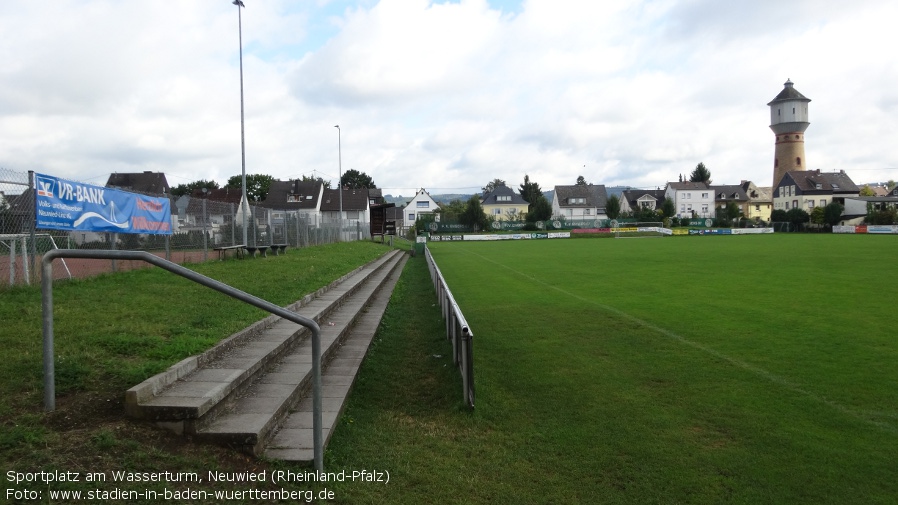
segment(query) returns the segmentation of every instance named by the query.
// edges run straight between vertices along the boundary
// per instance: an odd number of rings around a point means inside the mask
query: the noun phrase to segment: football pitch
[[[598,502],[723,503],[895,503],[898,498],[898,342],[894,310],[898,296],[898,236],[778,235],[735,237],[674,237],[632,240],[571,239],[430,244],[430,248],[474,332],[477,417],[500,434],[511,459],[496,466],[491,477],[507,481],[507,491],[521,502],[542,502],[522,495],[537,489],[521,483],[536,482],[558,502],[585,501],[593,491]]]

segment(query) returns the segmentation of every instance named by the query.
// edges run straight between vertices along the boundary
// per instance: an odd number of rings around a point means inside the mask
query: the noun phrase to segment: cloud
[[[396,0],[247,1],[243,22],[246,171],[286,178],[315,173],[337,178],[337,124],[341,125],[342,168],[367,172],[379,186],[405,192],[420,188],[479,188],[496,177],[519,185],[525,173],[545,188],[574,182],[579,174],[593,183],[656,187],[704,162],[720,184],[750,179],[764,186],[772,175],[773,142],[767,105],[789,77],[812,101],[806,147],[809,166],[829,170],[845,169],[858,182],[898,177],[898,148],[892,147],[898,107],[891,21],[898,18],[898,6],[876,0],[723,3],[700,0],[611,1],[529,0],[519,2]],[[0,11],[0,145],[0,165],[16,170],[38,169],[75,179],[116,171],[165,170],[173,184],[200,179],[224,180],[241,171],[239,70],[236,9],[228,2],[153,3],[100,0],[4,3]]]

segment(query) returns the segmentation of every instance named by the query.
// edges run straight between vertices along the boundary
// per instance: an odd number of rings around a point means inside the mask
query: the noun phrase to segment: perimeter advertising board
[[[115,189],[89,185],[41,174],[35,174],[36,197],[35,204],[36,228],[69,231],[82,231],[139,234],[155,234],[168,235],[172,234],[170,203],[169,199],[146,196]]]

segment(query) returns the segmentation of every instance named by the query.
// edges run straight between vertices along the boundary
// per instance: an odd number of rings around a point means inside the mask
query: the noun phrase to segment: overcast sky
[[[746,178],[761,186],[771,185],[774,142],[768,105],[789,78],[811,100],[805,152],[809,169],[845,170],[856,183],[898,179],[898,2],[891,0],[763,0],[741,1],[699,0],[472,0],[450,1],[404,0],[244,0],[242,19],[247,174],[268,174],[283,180],[309,175],[337,179],[339,126],[343,168],[366,172],[385,193],[410,196],[421,186],[434,193],[474,192],[496,177],[517,188],[526,173],[544,189],[575,182],[579,174],[591,183],[656,188],[691,172],[699,161],[709,167],[714,184],[737,184]],[[32,0],[0,3],[0,168],[24,172],[30,170],[103,186],[111,172],[162,171],[172,186],[201,179],[225,180],[241,172],[238,8],[228,0],[137,1]]]

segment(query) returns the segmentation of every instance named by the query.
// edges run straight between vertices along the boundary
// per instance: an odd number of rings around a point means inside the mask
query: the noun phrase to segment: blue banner
[[[35,204],[36,228],[70,231],[83,231],[137,234],[155,234],[168,235],[172,234],[170,203],[169,198],[159,198],[146,196],[115,189],[89,185],[40,174],[35,174],[36,195]]]

